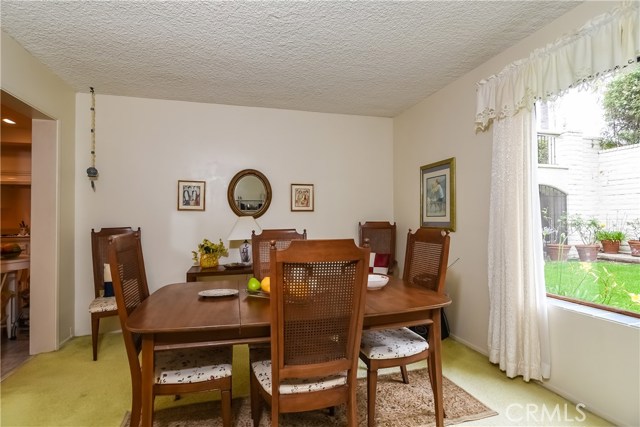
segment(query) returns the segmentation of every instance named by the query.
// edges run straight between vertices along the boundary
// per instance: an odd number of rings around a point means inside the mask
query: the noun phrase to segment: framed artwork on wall
[[[421,211],[421,227],[431,227],[447,229],[455,232],[455,157],[440,161],[420,167]]]
[[[192,181],[178,180],[178,194],[177,196],[178,210],[186,210],[205,211],[205,197],[206,181]]]
[[[291,184],[291,211],[314,211],[314,184]]]

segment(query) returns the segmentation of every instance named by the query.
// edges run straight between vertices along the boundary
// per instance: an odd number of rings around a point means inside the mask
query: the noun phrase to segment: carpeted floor
[[[380,376],[378,380],[377,415],[377,427],[431,426],[435,424],[433,398],[426,369],[410,372],[410,384],[406,385],[402,383],[400,373]],[[220,405],[219,401],[203,402],[157,410],[154,416],[154,427],[189,427],[221,426]],[[449,425],[496,415],[496,412],[487,407],[464,390],[444,377],[443,390],[446,416],[445,423]],[[345,405],[337,408],[335,416],[330,416],[327,411],[317,411],[282,415],[280,419],[282,427],[326,427],[347,425],[344,415]],[[233,400],[233,411],[234,427],[252,427],[249,398],[241,397]],[[366,379],[359,379],[358,392],[359,426],[367,426],[366,409]],[[263,412],[260,425],[265,426],[270,425],[270,414],[266,408]],[[122,427],[129,426],[129,412],[123,420]]]

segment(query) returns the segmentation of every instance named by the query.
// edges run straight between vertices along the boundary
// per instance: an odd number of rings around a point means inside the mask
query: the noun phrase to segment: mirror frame
[[[227,196],[229,205],[233,212],[238,216],[252,216],[255,218],[262,216],[268,209],[270,205],[272,196],[272,192],[270,184],[265,175],[254,169],[245,169],[237,173],[230,182],[228,187]],[[265,188],[266,196],[262,208],[252,213],[247,213],[241,210],[236,204],[234,195],[237,184],[243,178],[248,176],[255,176],[261,181]]]

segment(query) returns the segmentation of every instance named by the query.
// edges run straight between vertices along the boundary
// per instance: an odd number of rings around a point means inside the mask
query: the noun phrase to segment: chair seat
[[[284,380],[280,386],[280,394],[290,394],[314,392],[333,388],[346,385],[347,381],[347,372],[345,371],[339,374],[311,379],[300,379]],[[260,360],[252,363],[252,367],[257,379],[264,390],[271,394],[272,388],[271,376],[272,374],[271,360]]]
[[[155,354],[155,380],[156,384],[171,384],[194,383],[227,377],[230,377],[232,373],[232,350],[230,347],[222,348],[196,348],[162,351]]]
[[[95,313],[111,311],[116,311],[117,309],[116,301],[115,297],[97,297],[90,303],[89,310],[90,313]]]
[[[390,359],[406,357],[425,351],[429,348],[426,340],[416,333],[405,327],[400,329],[373,331],[363,331],[361,341],[361,353],[369,359]]]

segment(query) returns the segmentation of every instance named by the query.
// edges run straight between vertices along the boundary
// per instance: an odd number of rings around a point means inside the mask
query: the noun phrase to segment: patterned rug
[[[435,425],[433,398],[426,368],[415,371],[410,371],[410,384],[406,385],[402,383],[400,373],[378,377],[377,398],[377,427],[414,427]],[[199,427],[210,426],[221,427],[220,406],[218,402],[207,402],[174,407],[155,411],[153,427]],[[496,413],[447,378],[443,378],[444,407],[446,415],[445,424],[450,425],[497,415]],[[280,418],[280,425],[284,427],[312,427],[345,426],[344,405],[336,408],[335,416],[330,416],[326,410],[292,414],[283,414]],[[233,398],[233,425],[239,427],[252,427],[249,397]],[[358,402],[359,426],[367,426],[366,413],[366,379],[358,379]],[[270,413],[265,405],[259,426],[270,426]],[[129,411],[121,423],[123,427],[129,425]]]

